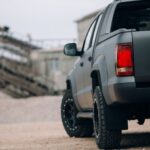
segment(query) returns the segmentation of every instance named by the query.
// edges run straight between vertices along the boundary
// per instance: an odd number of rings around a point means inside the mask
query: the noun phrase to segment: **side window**
[[[85,51],[91,47],[91,39],[93,35],[93,30],[95,29],[96,21],[94,21],[91,26],[87,34],[86,38],[84,42],[83,51]]]
[[[92,40],[92,45],[93,47],[96,39],[96,38],[99,27],[101,22],[102,16],[102,14],[98,17],[95,29]]]

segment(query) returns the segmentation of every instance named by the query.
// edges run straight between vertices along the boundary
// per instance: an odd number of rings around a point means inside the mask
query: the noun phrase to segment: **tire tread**
[[[98,106],[97,106],[99,110],[99,122],[100,126],[98,130],[99,132],[99,137],[96,137],[96,142],[99,148],[104,148],[102,149],[107,148],[107,149],[110,148],[115,148],[119,146],[120,145],[121,135],[121,130],[116,130],[112,131],[107,129],[106,126],[106,113],[107,109],[109,109],[105,102],[104,98],[101,91],[100,87],[99,86],[95,88],[94,94],[94,96],[95,94],[98,99],[96,102]]]

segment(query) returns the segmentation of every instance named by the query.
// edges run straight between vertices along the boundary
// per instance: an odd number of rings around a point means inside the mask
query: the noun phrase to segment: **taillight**
[[[132,44],[118,44],[117,47],[116,54],[117,52],[116,57],[116,75],[119,76],[132,76],[134,74],[133,67],[133,57]]]

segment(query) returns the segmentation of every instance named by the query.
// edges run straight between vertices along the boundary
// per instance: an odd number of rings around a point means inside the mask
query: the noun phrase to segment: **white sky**
[[[76,29],[76,25],[74,21],[94,11],[104,7],[113,0],[0,0],[0,25],[6,25],[10,26],[11,30],[25,35],[29,33],[31,34],[34,39],[41,39],[54,38],[58,39],[65,38],[72,38],[77,36]]]

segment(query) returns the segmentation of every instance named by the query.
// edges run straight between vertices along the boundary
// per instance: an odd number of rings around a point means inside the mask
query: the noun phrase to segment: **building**
[[[5,32],[1,31],[0,34],[0,90],[14,97],[23,97],[36,96],[61,93],[65,90],[66,86],[65,81],[66,81],[66,77],[68,73],[71,69],[76,59],[72,57],[68,57],[63,54],[63,50],[64,42],[66,43],[71,42],[75,42],[75,40],[70,40],[66,39],[62,40],[58,40],[46,41],[46,45],[49,45],[50,48],[45,49],[35,45],[35,41],[33,45],[33,43],[27,39],[19,37],[9,32]]]
[[[33,51],[40,49],[39,48],[39,47],[33,45],[27,42],[17,38],[12,35],[8,33],[2,32],[0,32],[0,58],[4,58],[12,61],[16,61],[15,62],[27,64],[29,62],[28,58],[29,60],[29,56],[32,50]]]
[[[63,93],[63,92],[66,88],[66,79],[67,75],[72,68],[74,63],[77,58],[75,57],[69,57],[64,55],[63,50],[62,48],[53,49],[47,50],[42,50],[37,52],[33,52],[31,57],[33,61],[34,70],[36,71],[35,76],[36,80],[37,80],[47,85],[47,86],[50,90],[50,94],[58,94]]]
[[[100,11],[101,10],[97,11],[96,11],[81,18],[77,20],[76,21],[77,25],[78,39],[78,45],[81,49],[82,46],[86,35],[89,27],[90,27],[90,25],[96,16]]]
[[[18,38],[12,33],[7,31],[7,32],[2,30],[1,32],[0,30],[0,88],[2,91],[15,97],[24,97],[40,95],[44,95],[48,93],[48,89],[45,85],[40,82],[36,81],[34,78],[34,74],[32,66],[32,61],[30,57],[31,52],[37,51],[40,49],[39,47],[34,45],[28,41],[26,41],[22,38]]]

